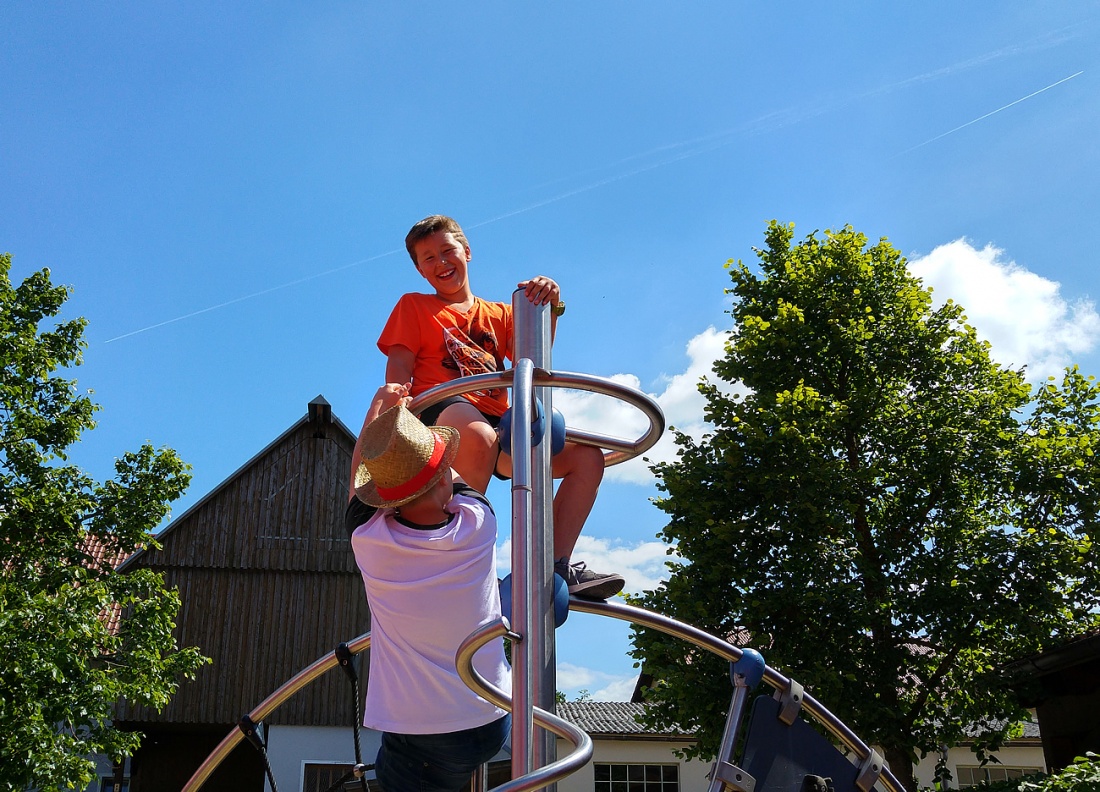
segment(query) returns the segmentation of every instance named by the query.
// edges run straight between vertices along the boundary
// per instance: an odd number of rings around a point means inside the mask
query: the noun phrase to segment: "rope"
[[[342,642],[336,648],[334,652],[341,667],[350,679],[352,685],[353,707],[354,714],[353,727],[354,748],[356,764],[350,773],[360,780],[362,792],[369,792],[364,770],[373,769],[374,765],[363,765],[362,761],[360,737],[360,725],[361,721],[359,688],[357,674],[353,664],[353,656],[347,644]],[[351,778],[346,773],[346,777],[337,783],[341,784]],[[335,786],[328,791],[334,792]]]
[[[266,775],[271,786],[272,792],[277,792],[277,787],[268,757],[265,743],[258,733],[257,726],[247,714],[240,718],[238,722],[238,727],[248,741],[260,752],[264,765]]]

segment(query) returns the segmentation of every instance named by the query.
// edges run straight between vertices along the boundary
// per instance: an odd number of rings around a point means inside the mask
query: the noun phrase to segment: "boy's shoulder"
[[[357,497],[350,499],[345,514],[345,528],[350,538],[358,527],[372,519],[381,510],[366,504]],[[453,486],[452,497],[462,496],[473,500],[481,504],[491,513],[495,515],[493,508],[486,496],[468,484],[463,481],[456,481]]]
[[[418,304],[422,303],[427,304],[438,304],[438,300],[433,294],[418,292],[407,292],[398,298],[397,304],[408,303]]]
[[[435,294],[419,292],[407,292],[399,297],[395,306],[399,307],[412,308],[434,314],[444,310],[447,306]],[[509,302],[488,300],[473,294],[474,305],[497,315],[511,315],[512,307]]]
[[[345,511],[345,518],[344,522],[349,538],[353,535],[357,528],[372,519],[379,510],[375,507],[369,506],[357,497],[353,497],[349,501],[348,505]]]
[[[453,486],[453,490],[452,497],[462,496],[470,498],[484,505],[491,513],[495,513],[491,504],[488,500],[486,496],[468,484],[462,481],[456,481]]]

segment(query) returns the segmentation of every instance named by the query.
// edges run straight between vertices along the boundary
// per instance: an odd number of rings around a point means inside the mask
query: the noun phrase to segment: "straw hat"
[[[454,460],[459,445],[459,431],[449,426],[427,427],[401,404],[383,413],[366,427],[363,437],[361,460],[355,478],[355,491],[359,499],[371,506],[381,508],[396,507],[412,501],[426,492],[439,481]]]

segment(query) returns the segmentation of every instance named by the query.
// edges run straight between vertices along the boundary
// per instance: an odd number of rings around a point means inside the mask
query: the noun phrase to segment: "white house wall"
[[[353,764],[355,760],[353,727],[273,726],[267,734],[268,756],[274,778],[280,792],[301,791],[303,782],[304,765],[308,763],[332,763]],[[380,744],[380,732],[360,729],[360,742],[363,763],[372,764]],[[265,790],[270,790],[270,784],[265,780]]]
[[[113,761],[104,755],[95,755],[91,757],[96,765],[96,779],[87,787],[86,792],[100,792],[102,779],[113,776]],[[124,777],[128,778],[130,761],[129,758],[125,758]]]
[[[996,752],[995,756],[1003,767],[1037,767],[1046,773],[1046,765],[1041,745],[1037,743],[1033,745],[1017,746],[1007,746]],[[959,765],[974,766],[979,764],[975,754],[967,747],[957,747],[949,750],[947,763],[953,777],[948,787],[954,789],[958,788],[959,774],[957,770]],[[915,773],[920,788],[933,788],[937,755],[928,755],[917,765]],[[995,763],[990,767],[997,767]]]
[[[673,753],[676,749],[684,747],[687,743],[649,740],[607,740],[593,738],[593,759],[577,772],[556,784],[559,792],[594,792],[593,762],[621,764],[679,764],[680,789],[684,792],[703,792],[707,787],[706,775],[710,769],[710,763],[697,760],[685,761]],[[567,741],[559,739],[557,749],[559,757],[565,756],[573,746]]]
[[[646,740],[593,740],[593,759],[578,772],[558,783],[558,792],[592,792],[594,788],[593,762],[624,764],[657,764],[674,763],[680,766],[680,789],[684,792],[704,791],[708,784],[706,777],[712,762],[699,760],[683,761],[672,752],[686,744]],[[995,754],[1002,767],[1037,767],[1046,770],[1042,747],[1036,744],[1023,746],[1011,746],[1003,748]],[[948,766],[954,777],[949,788],[958,788],[958,765],[971,766],[979,764],[970,748],[958,747],[948,752]],[[932,789],[937,756],[928,756],[915,768],[919,788]],[[558,740],[559,758],[571,749],[571,744],[563,740]]]

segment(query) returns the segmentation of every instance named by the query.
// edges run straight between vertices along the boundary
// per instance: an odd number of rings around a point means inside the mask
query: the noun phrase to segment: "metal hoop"
[[[567,427],[566,438],[576,443],[605,449],[604,466],[619,464],[646,452],[659,440],[665,429],[663,412],[652,397],[640,391],[605,378],[571,372],[556,372],[535,368],[533,375],[533,385],[583,390],[617,398],[639,409],[648,419],[649,427],[637,440],[631,441],[609,435]],[[410,405],[410,411],[417,413],[447,398],[493,387],[512,387],[514,375],[513,370],[468,376],[439,385],[417,396]]]

